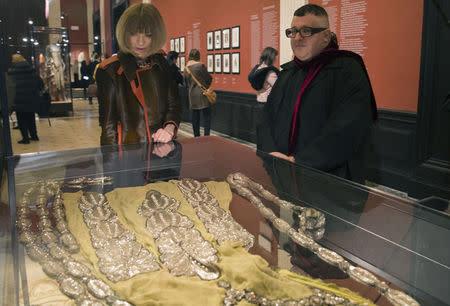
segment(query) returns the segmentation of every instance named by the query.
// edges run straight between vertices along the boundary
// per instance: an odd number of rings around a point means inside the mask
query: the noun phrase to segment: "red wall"
[[[69,37],[70,41],[71,55],[72,59],[77,59],[79,53],[83,51],[85,55],[87,63],[89,60],[88,37],[87,21],[86,6],[86,1],[84,0],[73,1],[69,0],[61,0],[61,11],[68,15],[69,27],[66,20],[62,20],[62,26],[69,28]],[[77,30],[72,30],[70,26],[77,26],[80,28]]]
[[[336,16],[338,21],[335,28],[331,23],[331,28],[337,35],[341,42],[341,18],[351,23],[360,23],[361,20],[348,18],[348,16],[342,16],[341,9],[345,2],[352,5],[366,4],[365,12],[357,16],[364,18],[363,22],[367,24],[361,36],[352,35],[362,40],[365,49],[362,53],[373,87],[378,108],[417,112],[420,65],[423,10],[423,0],[383,0],[371,1],[367,0],[351,1],[329,0],[324,7],[330,16]],[[308,2],[322,5],[323,1],[319,0],[312,0]],[[357,52],[350,47],[345,49]],[[357,24],[353,29],[358,28]]]
[[[257,62],[251,63],[251,16],[258,15],[261,20],[264,7],[274,6],[273,9],[276,13],[276,27],[279,28],[279,0],[239,0],[221,1],[201,0],[179,1],[153,0],[152,2],[160,11],[166,24],[168,31],[168,40],[164,49],[166,51],[170,50],[169,42],[171,38],[186,36],[186,53],[180,56],[187,56],[189,52],[187,42],[187,31],[192,32],[194,28],[193,24],[199,23],[198,29],[200,30],[200,45],[201,61],[206,64],[206,58],[207,54],[240,52],[240,74],[212,74],[214,80],[212,85],[215,89],[239,92],[255,92],[249,84],[247,77],[251,69]],[[230,28],[236,26],[240,26],[240,48],[211,51],[206,51],[206,38],[207,32],[225,28]],[[276,41],[277,45],[272,47],[279,49],[279,36]],[[257,54],[259,54],[265,46],[261,45]],[[262,37],[263,33],[256,33]],[[142,1],[129,1],[133,3]],[[280,65],[277,61],[276,65]]]
[[[111,16],[111,5],[110,1],[105,0],[104,2],[105,16],[105,36],[104,40],[105,46],[105,51],[110,57],[112,54],[112,41]]]

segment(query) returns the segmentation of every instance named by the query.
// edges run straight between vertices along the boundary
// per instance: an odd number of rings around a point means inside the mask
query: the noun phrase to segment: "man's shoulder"
[[[328,68],[337,68],[349,70],[362,70],[363,68],[361,64],[363,62],[362,58],[358,55],[354,53],[355,54],[351,54],[337,57],[330,61],[326,66]]]
[[[295,65],[294,60],[292,60],[290,61],[285,63],[281,65],[280,64],[281,72],[293,69],[294,67],[295,69]]]

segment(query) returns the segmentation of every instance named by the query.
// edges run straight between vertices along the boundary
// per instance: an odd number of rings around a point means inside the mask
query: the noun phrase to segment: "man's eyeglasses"
[[[286,29],[285,32],[287,37],[290,38],[295,38],[298,32],[299,34],[300,32],[300,36],[303,38],[309,37],[315,34],[323,31],[329,28],[316,28],[305,26],[304,26],[300,28],[299,29],[294,27]]]

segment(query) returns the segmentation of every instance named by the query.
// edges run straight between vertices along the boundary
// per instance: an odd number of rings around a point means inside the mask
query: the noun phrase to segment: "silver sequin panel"
[[[180,276],[198,276],[202,279],[207,280],[212,280],[220,277],[220,272],[218,267],[214,264],[218,262],[217,251],[210,242],[204,239],[198,230],[194,229],[194,224],[187,216],[180,214],[177,210],[180,204],[177,200],[168,197],[155,190],[151,190],[146,193],[146,198],[137,213],[147,218],[147,229],[155,239],[160,255],[159,259],[169,270],[173,275]]]
[[[156,260],[155,256],[136,241],[134,233],[124,228],[118,219],[117,215],[111,208],[105,196],[99,193],[86,193],[79,199],[79,208],[82,212],[85,223],[90,230],[91,241],[99,260],[98,265],[101,272],[110,280],[114,282],[129,279],[137,274],[159,270],[160,267]]]
[[[245,229],[233,219],[231,213],[227,212],[220,207],[218,202],[208,189],[205,184],[190,178],[185,178],[178,182],[177,186],[192,207],[193,207],[197,215],[209,232],[214,235],[214,237],[218,243],[220,245],[227,241],[241,242],[246,250],[252,247],[254,242],[254,236]]]

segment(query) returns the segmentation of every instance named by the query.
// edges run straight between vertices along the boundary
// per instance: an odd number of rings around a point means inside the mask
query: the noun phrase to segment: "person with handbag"
[[[91,60],[88,66],[89,70],[89,85],[87,89],[87,94],[90,106],[91,105],[93,104],[92,100],[94,99],[92,98],[97,96],[97,86],[95,82],[94,74],[97,66],[99,63],[99,58],[98,54],[94,52],[91,57]]]
[[[192,49],[189,53],[187,64],[185,68],[184,78],[184,82],[188,90],[189,102],[190,108],[192,111],[192,125],[195,138],[200,136],[200,114],[203,113],[204,131],[204,136],[210,136],[211,116],[211,104],[207,96],[208,90],[212,91],[211,85],[212,81],[212,77],[208,72],[204,64],[200,60],[200,51],[197,49]]]

